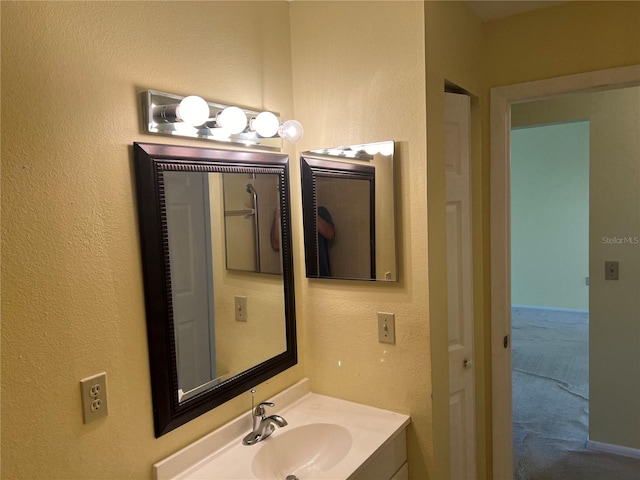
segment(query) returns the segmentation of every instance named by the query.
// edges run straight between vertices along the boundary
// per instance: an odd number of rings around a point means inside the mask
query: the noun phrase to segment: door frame
[[[510,207],[510,141],[511,105],[526,102],[550,98],[572,93],[582,93],[616,89],[640,85],[640,65],[630,66],[584,73],[494,88],[490,91],[490,135],[491,147],[490,170],[491,301],[492,422],[493,466],[493,478],[513,478],[512,435],[511,329],[511,288]]]

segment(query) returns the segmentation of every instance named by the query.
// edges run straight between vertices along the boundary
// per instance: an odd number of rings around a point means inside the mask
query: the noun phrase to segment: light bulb
[[[294,143],[301,139],[303,135],[304,131],[303,127],[301,123],[295,120],[288,120],[281,125],[278,132],[281,137],[289,142]]]
[[[384,156],[389,156],[393,155],[394,151],[394,146],[393,142],[385,142],[380,148],[380,154]]]
[[[370,144],[365,146],[364,150],[367,154],[371,155],[375,155],[379,153],[379,148],[377,144]]]
[[[243,132],[247,125],[247,117],[244,111],[238,107],[228,107],[217,114],[216,120],[217,126],[232,134],[238,134]]]
[[[250,121],[250,128],[263,138],[268,138],[272,137],[278,133],[279,125],[279,121],[276,115],[270,112],[262,112]]]
[[[209,119],[209,106],[205,100],[198,96],[186,96],[179,104],[176,109],[176,116],[185,123],[195,127],[202,125]]]

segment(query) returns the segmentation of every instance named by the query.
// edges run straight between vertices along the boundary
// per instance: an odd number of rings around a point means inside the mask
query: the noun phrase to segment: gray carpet
[[[513,446],[514,456],[514,479],[519,480],[640,480],[640,459],[636,459],[588,450],[585,446],[588,434],[588,313],[556,312],[518,308],[513,308],[512,315]]]

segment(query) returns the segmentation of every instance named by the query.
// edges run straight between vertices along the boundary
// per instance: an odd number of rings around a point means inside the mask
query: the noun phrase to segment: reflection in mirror
[[[302,152],[301,163],[306,274],[310,278],[329,278],[380,281],[398,281],[396,254],[395,219],[394,168],[393,163],[394,141],[382,142],[331,148]]]
[[[186,400],[203,390],[203,386],[210,387],[286,350],[284,315],[284,295],[281,280],[270,281],[259,276],[227,274],[224,270],[224,251],[228,268],[232,269],[230,259],[236,259],[238,270],[259,271],[261,262],[274,273],[281,271],[280,252],[271,247],[269,235],[274,213],[269,216],[268,224],[264,224],[260,235],[258,208],[252,207],[236,210],[229,209],[237,199],[245,200],[247,186],[253,183],[264,193],[271,193],[259,206],[265,219],[267,211],[275,212],[279,195],[277,190],[278,174],[257,174],[168,171],[164,173],[166,208],[175,335],[179,401]],[[261,311],[259,324],[250,329],[236,321],[235,316],[224,315],[229,303],[228,299],[241,297],[257,311]],[[265,240],[262,255],[256,246],[262,236]],[[228,284],[234,277],[242,283],[229,289]],[[226,240],[226,249],[222,237],[222,231]],[[258,205],[258,201],[254,198],[253,205]],[[257,197],[253,188],[252,196]]]
[[[280,274],[282,270],[279,250],[272,247],[270,236],[274,217],[277,210],[279,196],[277,175],[261,174],[223,174],[223,180],[226,252],[226,265],[228,269],[263,273]]]
[[[288,158],[284,155],[143,144],[135,144],[136,175],[141,233],[156,436],[161,435],[269,378],[296,363],[295,328],[288,191]],[[225,245],[237,247],[234,253],[246,268],[230,269],[229,264],[231,256]],[[272,246],[269,234],[275,219],[280,219],[279,232],[280,243]],[[242,220],[247,216],[250,227],[243,230],[229,222],[229,218]],[[256,274],[258,268],[281,275]],[[235,210],[249,210],[242,215],[233,215]]]

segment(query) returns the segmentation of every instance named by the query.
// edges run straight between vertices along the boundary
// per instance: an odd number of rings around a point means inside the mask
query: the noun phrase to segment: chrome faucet
[[[252,445],[270,436],[275,430],[276,426],[283,427],[287,425],[286,420],[279,415],[266,416],[265,406],[272,407],[276,405],[271,402],[261,402],[254,410],[254,402],[255,390],[252,390],[252,408],[251,412],[252,420],[252,431],[243,438],[243,445]]]

